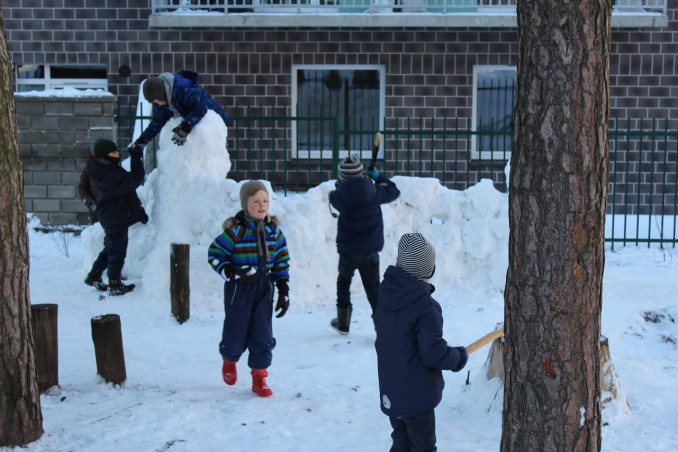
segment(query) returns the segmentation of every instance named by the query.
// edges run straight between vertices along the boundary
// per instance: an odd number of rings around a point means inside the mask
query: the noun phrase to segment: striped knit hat
[[[354,178],[358,178],[363,176],[364,168],[362,163],[359,158],[358,154],[353,154],[340,163],[338,170],[339,172],[338,177],[339,181],[343,181],[347,179]]]
[[[431,244],[419,233],[407,233],[401,236],[398,245],[398,253],[396,262],[396,266],[411,276],[419,280],[430,279],[433,275],[435,271],[435,252]]]

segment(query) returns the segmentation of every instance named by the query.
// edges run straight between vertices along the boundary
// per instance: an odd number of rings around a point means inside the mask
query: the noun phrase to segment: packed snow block
[[[600,343],[600,370],[601,398],[602,406],[616,400],[624,404],[629,409],[631,408],[623,393],[620,390],[619,380],[614,368],[610,355],[609,344],[608,340],[605,336],[601,336]],[[503,355],[504,339],[501,337],[493,341],[487,358],[483,366],[488,381],[497,378],[503,383],[505,377],[503,361]]]
[[[36,365],[37,378],[39,391],[43,393],[53,386],[58,385],[58,333],[57,324],[58,304],[37,304],[31,306],[31,318],[34,342],[34,350]]]
[[[107,315],[97,316],[91,319],[92,338],[94,343],[97,371],[106,381],[115,384],[121,384],[126,378],[126,372],[122,338],[120,317],[116,314],[105,314]]]
[[[186,244],[172,243],[170,255],[170,280],[171,312],[175,319],[181,324],[188,320],[190,313],[190,282],[189,277],[190,245]]]
[[[608,339],[604,336],[601,336],[600,347],[600,362],[601,368],[600,372],[601,386],[601,401],[603,405],[615,400],[625,403],[626,407],[630,409],[631,407],[624,395],[620,390],[619,380],[613,365],[611,358]]]

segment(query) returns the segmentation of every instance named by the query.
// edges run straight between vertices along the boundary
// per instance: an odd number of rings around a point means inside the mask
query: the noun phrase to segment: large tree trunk
[[[0,446],[26,444],[39,438],[43,432],[39,393],[34,355],[30,316],[30,302],[28,281],[29,273],[29,259],[24,192],[23,174],[20,156],[13,93],[12,76],[4,30],[0,16],[0,251],[0,362],[2,366],[0,373]]]
[[[518,85],[509,191],[509,262],[505,294],[505,384],[501,451],[593,451],[601,449],[601,428],[599,343],[604,255],[604,228],[608,175],[608,122],[610,30],[611,0],[534,0],[517,2],[519,41]]]

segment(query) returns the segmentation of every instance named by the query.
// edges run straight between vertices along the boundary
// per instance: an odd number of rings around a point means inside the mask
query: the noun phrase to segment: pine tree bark
[[[38,439],[43,431],[36,367],[34,361],[33,338],[30,319],[29,274],[29,259],[22,164],[20,157],[13,93],[13,80],[2,20],[0,15],[0,188],[0,310],[0,430],[0,446],[23,445]]]
[[[501,451],[597,451],[601,444],[600,363],[599,357],[600,323],[604,261],[604,229],[608,176],[609,62],[611,0],[534,0],[517,2],[519,53],[514,129],[509,188],[509,262],[505,294],[505,384]]]

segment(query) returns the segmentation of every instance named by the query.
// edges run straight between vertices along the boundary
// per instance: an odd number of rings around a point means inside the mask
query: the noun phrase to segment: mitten
[[[458,366],[455,368],[451,370],[454,372],[458,372],[462,370],[465,366],[468,360],[468,354],[465,347],[453,347],[456,349],[460,352],[460,360]]]
[[[253,267],[247,266],[241,268],[237,268],[230,264],[225,264],[222,268],[220,275],[227,281],[231,281],[232,280],[239,283],[248,284],[254,283],[259,277],[259,273]]]
[[[260,273],[254,268],[249,266],[245,266],[237,270],[234,277],[235,281],[241,284],[251,284],[257,281]]]
[[[275,312],[282,311],[275,318],[280,318],[284,316],[287,311],[289,307],[289,291],[288,280],[276,280],[276,286],[278,290],[278,299],[275,308]]]
[[[184,144],[186,140],[187,135],[192,130],[192,126],[188,123],[186,121],[182,121],[181,124],[173,129],[173,133],[172,140],[175,144],[180,146]]]
[[[96,210],[96,206],[95,201],[91,198],[87,198],[83,200],[83,201],[90,212],[95,212]]]
[[[379,176],[380,174],[376,168],[371,168],[373,169],[369,169],[365,170],[365,174],[370,178],[373,180],[376,180]]]
[[[143,224],[147,224],[149,220],[149,218],[147,214],[143,208],[141,208],[140,218],[140,222]]]
[[[129,154],[131,158],[141,159],[143,155],[143,150],[147,142],[143,137],[139,137],[137,140],[129,144],[127,148]]]

